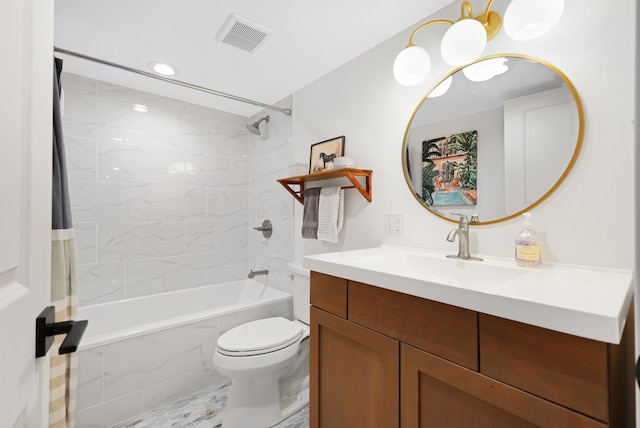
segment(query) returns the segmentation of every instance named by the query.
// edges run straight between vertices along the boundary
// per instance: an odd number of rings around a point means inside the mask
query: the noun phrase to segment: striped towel
[[[320,192],[318,211],[318,224],[317,239],[333,243],[338,243],[338,235],[342,228],[344,216],[344,191],[338,186],[328,186],[322,188]]]

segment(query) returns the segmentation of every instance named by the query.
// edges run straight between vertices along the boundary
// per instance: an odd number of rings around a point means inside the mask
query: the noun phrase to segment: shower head
[[[256,135],[261,135],[260,131],[259,126],[262,121],[266,121],[268,124],[270,119],[268,115],[249,125],[246,125],[247,130],[253,134]]]

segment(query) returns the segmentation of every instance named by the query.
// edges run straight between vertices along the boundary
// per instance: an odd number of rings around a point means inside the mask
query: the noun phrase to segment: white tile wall
[[[76,249],[77,263],[80,264],[95,263],[97,260],[97,223],[88,223],[78,222],[74,220],[75,247]]]
[[[240,158],[240,159],[216,155],[188,154],[186,160],[188,166],[193,166],[193,174],[187,175],[186,180],[187,184],[211,187],[242,188],[247,188],[249,183],[248,177],[249,163],[249,159]]]
[[[267,140],[260,136],[251,135],[250,208],[251,227],[260,226],[263,220],[270,219],[273,225],[273,235],[269,238],[264,238],[261,233],[250,230],[250,262],[252,269],[269,269],[268,277],[259,277],[259,281],[265,281],[269,285],[287,292],[291,292],[291,281],[287,267],[287,263],[293,260],[293,234],[301,232],[293,230],[293,204],[298,202],[275,180],[288,176],[288,168],[293,162],[293,148],[292,117],[279,114],[271,114],[268,126]],[[281,107],[292,107],[292,96],[277,103]],[[264,113],[251,118],[250,122],[257,121]]]
[[[207,189],[200,187],[182,187],[162,185],[129,185],[127,195],[127,221],[169,220],[206,220]]]
[[[127,297],[135,297],[201,286],[206,283],[207,255],[203,254],[149,259],[130,260],[127,264],[126,272],[127,282]]]
[[[79,302],[80,306],[101,303],[122,299],[126,297],[125,282],[125,273],[126,269],[125,262],[112,262],[105,263],[79,264],[77,268],[79,289]]]
[[[114,223],[106,222],[98,225],[97,245],[98,249],[98,261],[102,262],[118,260],[126,260],[136,258],[148,258],[180,255],[185,253],[185,222],[118,222]]]
[[[245,220],[224,220],[220,221],[211,221],[191,222],[187,223],[186,240],[187,252],[188,254],[216,252],[236,250],[248,250],[248,232],[247,228],[248,222]]]
[[[249,208],[248,204],[249,198],[249,190],[243,189],[207,188],[207,220],[223,220],[236,219],[249,220]]]
[[[96,144],[95,140],[66,136],[65,140],[66,158],[68,166],[68,178],[71,180],[96,180]]]
[[[207,254],[207,283],[220,283],[233,281],[245,278],[249,269],[249,255],[247,250],[241,250],[237,251],[230,251],[211,253]]]
[[[74,75],[63,73],[65,96],[64,126],[68,163],[72,209],[76,233],[80,304],[85,305],[217,283],[246,277],[249,270],[250,166],[250,138],[246,128],[247,118],[186,103],[176,100]],[[131,108],[135,103],[148,106],[148,113],[136,112]]]
[[[74,220],[80,222],[116,222],[125,220],[125,200],[126,188],[125,184],[84,180],[69,180],[69,186],[71,206]]]
[[[134,183],[165,184],[181,185],[185,184],[184,166],[185,162],[185,153],[159,149],[148,145],[103,141],[98,141],[98,179],[103,181]]]

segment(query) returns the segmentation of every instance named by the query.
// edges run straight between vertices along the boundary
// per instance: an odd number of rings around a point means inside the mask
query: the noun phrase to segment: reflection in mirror
[[[582,141],[583,117],[580,101],[573,85],[558,69],[533,58],[510,54],[485,58],[451,73],[427,94],[416,108],[407,128],[403,145],[403,166],[406,180],[414,196],[431,212],[450,221],[457,220],[450,212],[477,213],[481,224],[488,224],[512,218],[538,205],[556,189],[569,172],[579,153]]]

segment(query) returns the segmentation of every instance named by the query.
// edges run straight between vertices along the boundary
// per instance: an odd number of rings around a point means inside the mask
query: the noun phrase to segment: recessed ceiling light
[[[131,106],[133,110],[139,112],[148,112],[148,107],[144,105],[140,104],[135,104]]]
[[[157,62],[151,62],[150,64],[149,62],[149,67],[155,71],[156,73],[167,76],[172,76],[176,74],[177,72],[175,68],[165,63]]]

